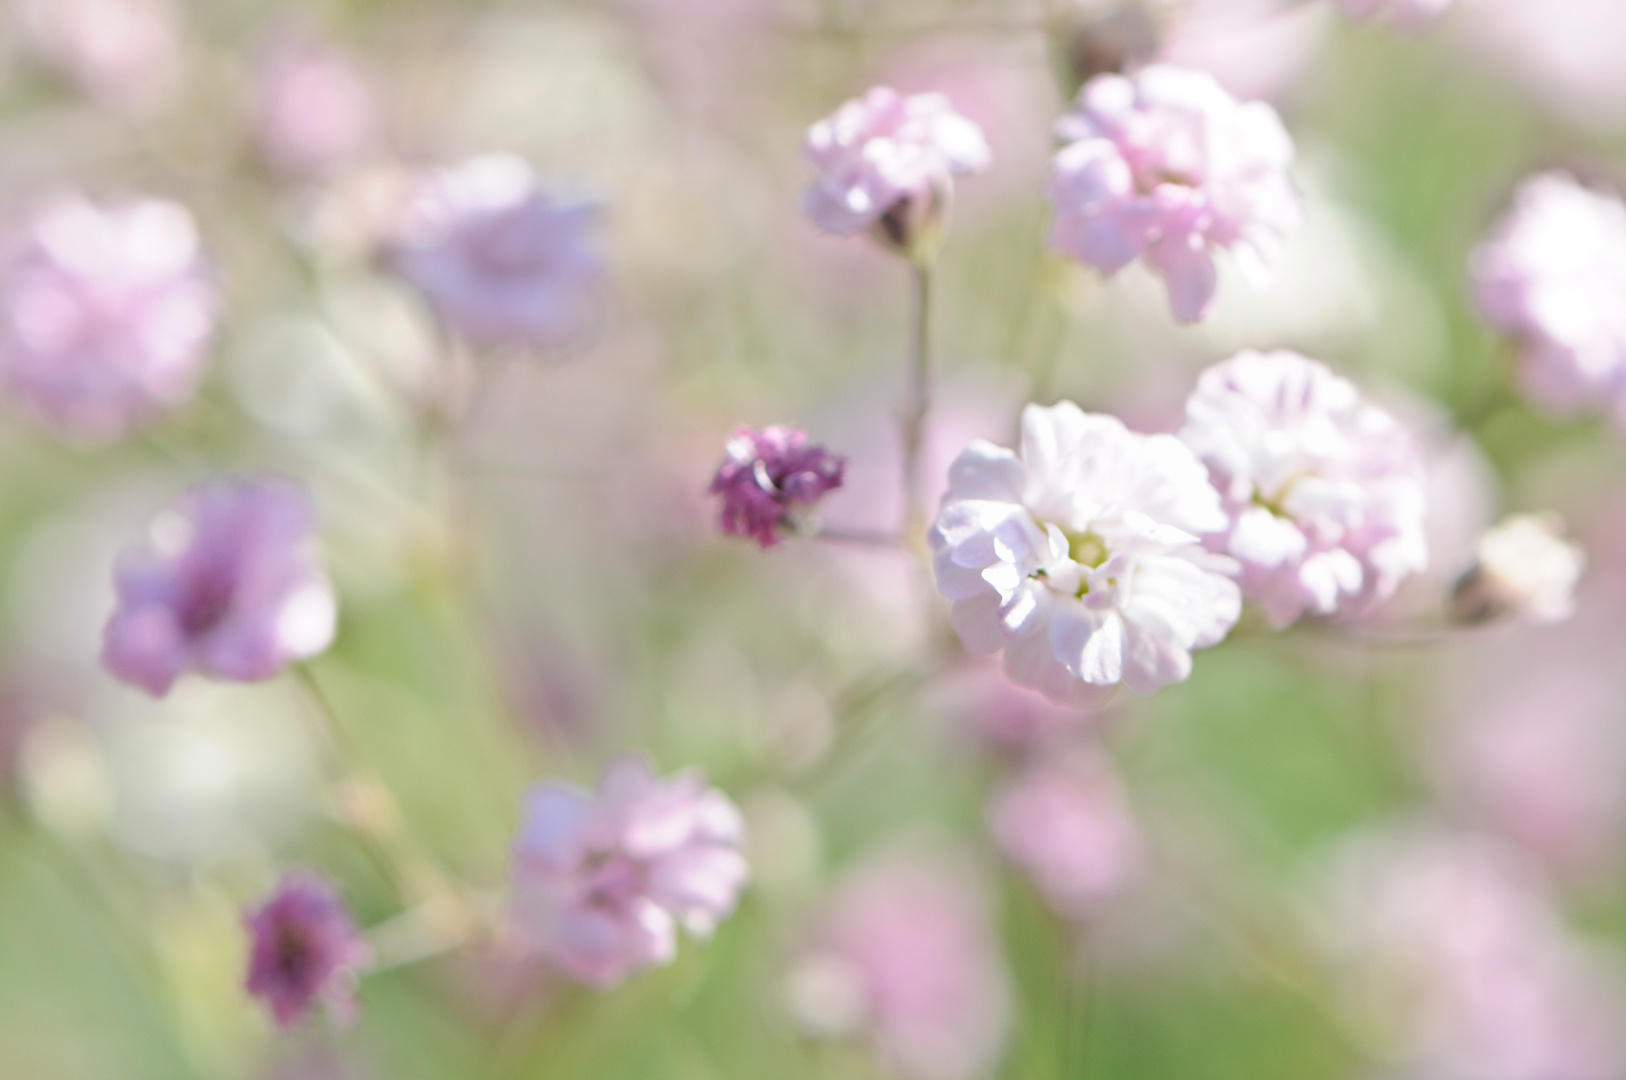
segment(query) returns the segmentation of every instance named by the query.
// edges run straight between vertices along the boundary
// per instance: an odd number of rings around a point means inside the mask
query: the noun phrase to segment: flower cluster
[[[354,995],[357,970],[370,959],[370,952],[337,890],[326,880],[312,873],[288,873],[259,909],[246,915],[244,921],[250,936],[250,954],[245,986],[249,995],[263,999],[278,1023],[285,1027],[300,1023],[318,1003],[325,1002],[342,1021],[354,1016]]]
[[[797,532],[805,515],[829,493],[842,485],[846,460],[817,445],[810,445],[804,432],[781,426],[772,426],[760,429],[740,428],[725,446],[725,458],[713,477],[709,491],[719,499],[718,521],[726,535],[754,538],[763,549],[776,545],[784,532]]]
[[[1075,109],[1056,123],[1056,134],[1067,143],[1055,156],[1049,190],[1055,213],[1050,235],[1051,246],[1110,275],[1141,257],[1165,282],[1176,321],[1191,324],[1208,316],[1217,288],[1216,253],[1228,249],[1245,276],[1257,284],[1265,281],[1284,234],[1300,220],[1300,202],[1287,173],[1294,156],[1293,144],[1273,109],[1262,102],[1239,103],[1206,73],[1156,64],[1131,77],[1103,73],[1081,88]]]
[[[749,871],[738,849],[742,835],[741,815],[728,798],[690,771],[659,780],[642,758],[622,758],[606,767],[592,795],[555,781],[537,787],[528,797],[524,822],[514,846],[512,917],[517,933],[565,975],[593,986],[611,987],[639,969],[670,962],[675,957],[677,926],[704,937],[732,910]]]
[[[1228,524],[1214,545],[1241,564],[1243,592],[1279,629],[1308,613],[1324,616],[1359,612],[1390,596],[1402,579],[1427,565],[1422,461],[1410,436],[1388,413],[1363,400],[1352,384],[1320,364],[1292,352],[1245,352],[1204,372],[1187,404],[1187,418],[1179,437],[1204,463],[1223,498]]]
[[[1514,206],[1473,254],[1471,264],[1476,297],[1486,319],[1522,345],[1522,373],[1525,390],[1542,405],[1561,414],[1594,407],[1611,415],[1619,426],[1626,426],[1626,313],[1618,299],[1626,287],[1626,205],[1616,196],[1589,190],[1562,173],[1544,173],[1526,181],[1518,190]]]

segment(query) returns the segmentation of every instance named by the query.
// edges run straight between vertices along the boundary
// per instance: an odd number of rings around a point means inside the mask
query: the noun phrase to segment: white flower
[[[1187,405],[1187,419],[1179,437],[1208,466],[1231,522],[1217,546],[1242,564],[1242,592],[1280,629],[1306,614],[1354,614],[1392,594],[1402,578],[1426,567],[1424,472],[1416,446],[1404,428],[1385,411],[1363,400],[1353,385],[1320,363],[1288,351],[1244,352],[1205,371]]]
[[[930,536],[939,591],[953,602],[951,622],[969,650],[985,654],[1004,649],[1005,670],[1013,681],[1079,706],[1100,701],[1120,683],[1143,695],[1185,679],[1191,671],[1191,651],[1219,642],[1239,616],[1240,590],[1225,574],[1232,562],[1203,550],[1198,534],[1223,529],[1226,519],[1201,463],[1173,436],[1133,434],[1113,417],[1085,413],[1070,402],[1047,408],[1031,405],[1024,410],[1021,454],[977,440],[951,465],[948,491]]]
[[[1477,540],[1475,564],[1457,582],[1452,600],[1452,613],[1460,622],[1477,623],[1510,617],[1537,624],[1563,621],[1573,612],[1575,587],[1585,565],[1585,554],[1579,546],[1565,542],[1563,521],[1554,514],[1513,515],[1487,531]]]

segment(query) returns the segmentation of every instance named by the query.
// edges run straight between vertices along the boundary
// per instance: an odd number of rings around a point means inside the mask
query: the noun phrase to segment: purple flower
[[[183,207],[163,200],[138,200],[101,208],[70,194],[41,207],[27,222],[20,246],[0,273],[0,366],[10,390],[46,425],[70,437],[104,441],[192,398],[215,320],[216,293],[202,270],[194,221]]]
[[[1617,196],[1588,190],[1564,174],[1546,172],[1522,183],[1513,207],[1472,255],[1471,270],[1478,304],[1487,321],[1522,343],[1522,378],[1526,390],[1540,405],[1561,414],[1592,406],[1612,414],[1618,427],[1626,428],[1626,307],[1619,300],[1626,292],[1626,206]]]
[[[985,171],[992,158],[980,127],[955,111],[945,96],[933,93],[904,96],[887,87],[876,87],[809,128],[802,156],[818,175],[803,196],[803,210],[821,230],[848,236],[878,226],[884,243],[908,251],[940,217],[951,190],[952,177]]]
[[[255,132],[261,153],[269,165],[280,173],[299,178],[321,177],[356,159],[376,133],[377,111],[371,89],[347,56],[333,46],[311,37],[291,32],[273,41],[256,70],[255,103]]]
[[[1107,73],[1090,80],[1080,91],[1076,107],[1056,124],[1057,135],[1068,143],[1054,156],[1050,192],[1055,212],[1049,240],[1054,247],[1110,275],[1140,257],[1165,280],[1176,321],[1189,324],[1207,316],[1218,284],[1214,253],[1229,249],[1243,273],[1257,284],[1265,281],[1284,233],[1300,220],[1300,202],[1287,174],[1295,149],[1273,108],[1262,102],[1239,103],[1207,73],[1155,64],[1130,77]]]
[[[122,551],[115,569],[117,605],[104,633],[103,664],[114,676],[162,697],[181,673],[190,670],[235,682],[271,678],[290,662],[323,652],[333,637],[337,602],[316,553],[314,511],[304,490],[295,482],[274,475],[209,480],[194,486],[153,523],[149,541]]]
[[[484,156],[432,174],[424,182],[389,251],[389,261],[396,273],[422,293],[445,327],[478,346],[558,347],[585,334],[595,317],[603,268],[589,240],[599,212],[595,204],[559,200],[540,190],[530,166],[511,156]]]
[[[830,491],[842,486],[846,459],[815,445],[808,445],[806,433],[788,427],[772,426],[760,429],[740,427],[725,446],[726,457],[713,478],[709,492],[719,497],[719,526],[726,535],[755,538],[763,549],[777,544],[783,531],[799,529],[802,517]]]
[[[1258,605],[1276,628],[1284,627],[1304,615],[1356,614],[1393,594],[1401,580],[1427,566],[1423,462],[1409,433],[1385,411],[1363,400],[1353,385],[1319,363],[1289,351],[1245,352],[1205,370],[1187,404],[1187,418],[1179,437],[1203,461],[1222,497],[1229,524],[1214,543],[1241,564],[1244,598]]]
[[[1055,911],[1070,918],[1085,918],[1125,887],[1138,870],[1144,854],[1144,841],[1123,789],[1106,758],[1098,752],[1086,752],[1036,766],[1005,786],[995,797],[989,809],[989,826],[1005,854],[1029,873]]]
[[[743,825],[735,804],[691,770],[658,780],[645,760],[629,756],[607,765],[592,795],[555,781],[535,787],[528,797],[524,821],[514,848],[512,916],[518,935],[568,977],[600,988],[614,985],[640,969],[672,961],[679,923],[692,935],[707,936],[732,910],[750,872],[739,849]]]
[[[280,1026],[287,1027],[299,1023],[320,1000],[326,1003],[342,1021],[352,1018],[355,1008],[354,993],[357,970],[369,959],[369,951],[339,893],[328,881],[314,874],[298,872],[287,874],[261,908],[244,916],[252,941],[245,987],[249,995],[263,999]]]

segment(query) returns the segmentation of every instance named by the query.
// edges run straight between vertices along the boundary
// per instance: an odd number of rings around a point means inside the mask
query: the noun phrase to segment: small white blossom
[[[1452,600],[1452,615],[1461,622],[1478,623],[1507,618],[1541,624],[1562,621],[1573,613],[1575,587],[1586,563],[1583,549],[1564,540],[1563,521],[1554,514],[1513,515],[1483,534],[1476,545],[1476,563],[1458,579]]]
[[[1221,641],[1239,615],[1241,593],[1227,574],[1234,564],[1203,549],[1199,534],[1224,528],[1226,518],[1202,464],[1173,436],[1133,434],[1113,417],[1085,413],[1070,402],[1047,408],[1030,404],[1024,412],[1020,454],[978,439],[951,466],[948,492],[930,536],[939,591],[952,601],[951,622],[969,650],[984,654],[1004,650],[1005,670],[1012,680],[1074,705],[1097,703],[1121,683],[1143,695],[1187,678],[1192,651]]]

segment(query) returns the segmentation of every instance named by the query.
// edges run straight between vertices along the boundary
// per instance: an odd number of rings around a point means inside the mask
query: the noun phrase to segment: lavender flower
[[[216,296],[200,262],[197,235],[191,216],[181,206],[161,200],[139,200],[102,208],[71,194],[45,205],[28,220],[20,248],[0,272],[0,369],[11,392],[43,423],[67,437],[106,440],[192,398],[214,325]]]
[[[1144,695],[1189,676],[1192,651],[1221,641],[1240,614],[1240,596],[1229,559],[1204,551],[1199,534],[1224,529],[1225,517],[1204,466],[1173,436],[1133,434],[1113,417],[1085,413],[1068,401],[1049,408],[1030,405],[1024,410],[1021,454],[975,440],[954,462],[940,514],[929,535],[939,591],[952,601],[951,622],[969,651],[985,654],[1002,649],[1009,678],[1072,705],[1098,704],[1121,683]]]
[[[1241,563],[1244,598],[1258,605],[1275,627],[1283,627],[1306,615],[1353,614],[1391,595],[1404,577],[1425,568],[1423,463],[1410,436],[1388,413],[1362,400],[1354,386],[1319,363],[1292,352],[1247,352],[1206,369],[1187,404],[1187,420],[1178,437],[1205,463],[1223,498],[1229,526],[1214,544]]]
[[[776,545],[784,531],[797,532],[804,518],[828,493],[842,485],[846,460],[820,446],[808,445],[805,432],[782,426],[772,426],[760,429],[740,427],[725,446],[726,456],[711,482],[709,493],[719,497],[719,526],[726,535],[754,538],[763,549]]]
[[[1479,307],[1487,320],[1522,344],[1522,380],[1527,393],[1543,406],[1560,414],[1590,407],[1608,411],[1619,427],[1626,428],[1626,308],[1618,300],[1626,291],[1626,205],[1615,195],[1591,191],[1561,173],[1545,173],[1523,182],[1512,209],[1473,254],[1470,266]]]
[[[425,180],[389,251],[389,262],[397,274],[417,289],[447,328],[478,346],[559,347],[587,332],[595,316],[603,269],[589,236],[599,214],[595,204],[560,200],[541,190],[529,165],[512,156],[485,156],[434,173]]]
[[[1056,211],[1049,238],[1053,247],[1110,275],[1140,257],[1165,280],[1176,321],[1190,324],[1207,316],[1218,284],[1214,254],[1229,249],[1243,273],[1258,285],[1265,282],[1284,234],[1300,220],[1300,202],[1287,174],[1295,149],[1273,108],[1262,102],[1240,104],[1206,73],[1155,64],[1130,77],[1107,73],[1090,80],[1080,91],[1076,108],[1056,124],[1057,135],[1068,143],[1055,155],[1049,192]]]
[[[678,923],[695,936],[708,936],[719,921],[731,913],[749,870],[739,850],[743,824],[734,803],[692,771],[657,780],[646,760],[625,757],[606,766],[592,795],[554,781],[537,787],[529,794],[524,822],[514,847],[512,918],[522,940],[545,955],[565,976],[600,988],[615,985],[642,968],[671,962],[675,954]]]
[[[901,95],[884,85],[848,102],[809,129],[802,156],[818,175],[803,197],[803,210],[821,230],[848,236],[871,228],[886,245],[910,253],[934,230],[952,190],[952,177],[985,171],[992,158],[981,129],[956,111],[942,94]]]
[[[359,934],[350,913],[336,889],[323,878],[311,873],[288,873],[262,907],[244,917],[252,942],[245,990],[265,1002],[278,1024],[286,1028],[301,1022],[318,1002],[325,1002],[341,1020],[349,1020],[355,1012],[354,994],[357,971],[369,959],[369,950]]]
[[[316,555],[314,510],[302,488],[293,481],[271,475],[205,481],[193,487],[153,523],[149,542],[125,549],[114,570],[118,604],[104,632],[103,664],[114,676],[163,697],[181,673],[190,669],[222,680],[253,681],[272,677],[289,662],[322,652],[332,640],[337,603]]]

